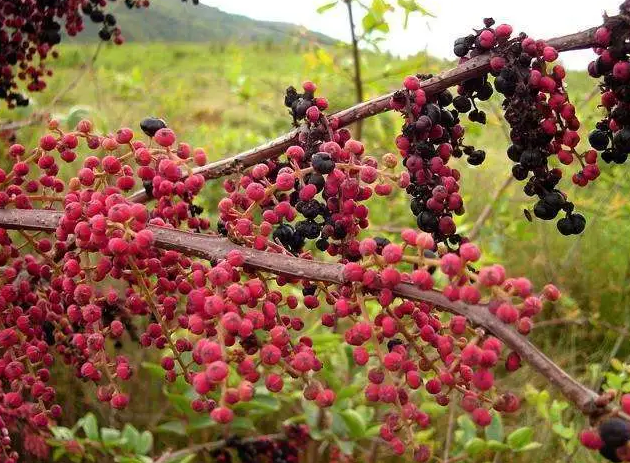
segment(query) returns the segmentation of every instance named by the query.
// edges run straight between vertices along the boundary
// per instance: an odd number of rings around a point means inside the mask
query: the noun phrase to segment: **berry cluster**
[[[288,269],[275,275],[246,264],[244,253],[236,249],[209,263],[157,244],[154,231],[159,227],[213,234],[195,201],[205,182],[192,168],[207,163],[204,151],[179,141],[163,119],[147,118],[139,125],[147,138],[139,140],[129,127],[107,134],[97,134],[89,120],[81,121],[75,130],[64,132],[54,120],[34,150],[13,144],[8,151],[14,162],[11,172],[0,171],[0,207],[7,209],[52,209],[63,213],[53,234],[0,230],[0,322],[0,378],[2,387],[0,415],[9,433],[28,426],[30,435],[41,435],[61,415],[49,369],[56,357],[95,388],[98,399],[119,410],[131,401],[122,384],[133,375],[134,367],[125,356],[111,354],[108,345],[128,341],[159,350],[166,383],[182,377],[196,393],[190,407],[224,425],[235,419],[234,404],[251,400],[259,382],[272,393],[295,389],[324,409],[335,402],[335,393],[318,372],[324,367],[313,339],[303,334],[305,310],[318,312],[322,325],[340,333],[353,350],[354,362],[366,372],[365,399],[392,407],[383,419],[380,434],[395,454],[412,453],[417,462],[430,459],[430,448],[414,443],[414,430],[430,427],[430,419],[418,406],[428,395],[444,407],[457,395],[462,408],[482,427],[490,424],[490,408],[508,413],[519,408],[519,399],[511,393],[497,390],[493,370],[499,367],[512,372],[520,367],[520,355],[505,350],[500,340],[472,327],[463,315],[449,316],[431,304],[396,297],[399,284],[441,292],[447,300],[484,305],[500,320],[526,335],[545,300],[556,301],[560,292],[550,285],[537,295],[526,278],[509,278],[499,264],[476,268],[481,251],[462,238],[455,253],[439,241],[445,234],[404,230],[398,243],[359,233],[369,225],[365,199],[411,186],[410,163],[404,172],[396,173],[397,158],[390,153],[383,156],[383,167],[333,119],[322,115],[326,100],[314,97],[315,85],[306,81],[301,99],[310,101],[297,145],[288,148],[284,156],[258,164],[224,183],[226,195],[219,203],[220,232],[243,247],[313,259],[305,240],[316,240],[316,248],[339,260],[342,280],[310,281]],[[429,101],[417,107],[416,121],[439,110],[441,121],[432,127],[448,128],[453,146],[430,131],[427,150],[461,147],[458,123],[449,124],[446,94],[441,104]],[[434,173],[444,179],[431,190],[436,201],[453,205],[457,174],[443,165]],[[127,193],[141,184],[152,199],[150,206],[129,201]],[[60,163],[78,163],[75,176],[65,183],[59,176]],[[274,447],[270,452],[290,462],[293,450]],[[410,78],[405,95],[419,95],[418,78]],[[16,461],[9,440],[5,440],[3,462]],[[281,289],[287,284],[302,286],[302,296]],[[423,132],[414,132],[414,143],[420,145]],[[93,151],[79,161],[76,152]]]
[[[566,73],[561,65],[550,66],[558,57],[557,51],[542,40],[536,41],[522,33],[517,37],[511,39],[512,27],[505,24],[494,27],[495,22],[491,17],[484,20],[484,28],[471,35],[459,39],[455,42],[454,51],[462,63],[477,55],[491,51],[496,53],[490,60],[491,74],[495,77],[494,88],[504,96],[503,106],[505,117],[511,128],[510,135],[512,143],[507,152],[508,158],[516,163],[511,171],[517,180],[528,180],[524,190],[527,195],[539,197],[533,211],[535,216],[544,220],[554,220],[561,211],[566,215],[557,222],[558,230],[565,235],[582,233],[586,222],[582,215],[574,212],[574,206],[557,187],[562,177],[562,170],[549,167],[549,158],[555,154],[562,164],[571,164],[575,156],[582,165],[582,169],[572,177],[574,183],[582,187],[599,176],[596,152],[590,151],[580,155],[576,150],[580,138],[577,132],[580,125],[575,113],[575,107],[570,102],[563,83]],[[463,82],[458,91],[457,104],[462,110],[474,107],[474,99],[487,99],[492,93],[492,89],[485,76]],[[469,115],[474,122],[486,117],[476,110]]]
[[[304,94],[298,95],[293,87],[288,88],[285,103],[291,107],[294,120],[306,118],[307,122],[300,134],[300,144],[287,149],[286,160],[274,159],[256,165],[236,182],[230,179],[223,183],[228,196],[219,202],[220,217],[219,230],[235,241],[262,250],[285,250],[296,255],[300,254],[308,240],[316,240],[316,248],[333,256],[339,255],[354,261],[360,259],[359,243],[356,238],[360,231],[368,227],[368,208],[363,203],[375,193],[382,196],[389,195],[396,184],[403,186],[408,185],[408,174],[394,174],[395,159],[387,158],[384,168],[380,169],[375,158],[365,155],[363,143],[352,139],[347,129],[337,129],[338,123],[333,117],[329,122],[322,112],[328,105],[326,98],[314,98],[315,86],[312,82],[304,82]],[[263,221],[255,223],[259,215]]]
[[[601,106],[606,110],[606,115],[589,134],[589,143],[593,149],[602,152],[601,156],[604,162],[622,164],[626,161],[630,152],[630,64],[626,41],[627,33],[624,28],[624,23],[616,17],[607,19],[604,25],[596,30],[594,37],[597,46],[595,50],[598,57],[588,65],[588,73],[594,78],[601,78]],[[627,14],[630,10],[630,5],[626,1],[621,7],[621,14]]]
[[[466,153],[468,162],[472,165],[479,165],[485,158],[485,152],[463,144],[464,129],[459,122],[459,111],[446,109],[454,102],[451,93],[447,90],[435,95],[428,97],[421,87],[421,81],[432,76],[407,76],[404,82],[404,89],[397,92],[391,97],[390,106],[404,115],[405,119],[401,134],[396,139],[396,145],[403,158],[402,162],[408,172],[410,181],[405,190],[412,196],[410,207],[420,229],[433,234],[433,238],[438,242],[446,242],[448,246],[458,247],[461,238],[456,233],[456,226],[452,216],[463,214],[464,208],[458,185],[460,173],[446,165],[452,156],[459,157]]]
[[[532,317],[541,310],[544,300],[557,300],[559,293],[553,286],[547,287],[541,295],[534,295],[529,280],[507,278],[502,266],[490,266],[476,271],[471,269],[481,256],[479,250],[464,239],[457,240],[457,254],[437,245],[447,234],[435,228],[432,233],[404,230],[401,245],[376,237],[357,238],[359,231],[367,226],[367,208],[359,203],[373,195],[389,194],[395,186],[408,189],[411,185],[410,172],[416,176],[442,161],[435,175],[441,181],[431,192],[443,207],[460,210],[462,206],[456,183],[457,172],[446,167],[437,150],[450,155],[454,149],[460,149],[463,131],[456,121],[456,114],[443,108],[451,104],[450,94],[444,92],[433,100],[416,103],[414,118],[427,118],[431,125],[423,132],[414,127],[406,129],[410,137],[398,137],[397,144],[407,162],[407,171],[397,175],[389,172],[396,166],[396,158],[388,153],[383,158],[384,169],[379,169],[375,159],[365,155],[363,144],[349,138],[345,129],[338,129],[335,118],[326,119],[314,97],[315,85],[305,81],[302,96],[291,88],[287,94],[287,105],[304,107],[300,114],[293,113],[294,119],[307,118],[299,137],[301,144],[288,148],[284,157],[256,165],[236,181],[228,180],[224,184],[228,196],[219,202],[220,229],[236,243],[272,252],[293,253],[309,259],[311,254],[303,249],[303,238],[317,239],[317,247],[345,263],[344,279],[348,282],[339,288],[303,280],[303,301],[286,299],[290,308],[303,306],[309,309],[321,307],[321,297],[332,310],[321,314],[322,325],[342,331],[346,342],[354,347],[354,359],[358,366],[366,366],[369,383],[365,390],[367,401],[394,405],[395,410],[386,417],[381,434],[395,453],[402,454],[412,442],[410,435],[414,427],[424,428],[430,425],[429,417],[418,408],[414,400],[420,387],[441,405],[449,404],[451,391],[458,391],[463,395],[462,405],[481,426],[490,422],[488,407],[507,412],[518,410],[519,400],[512,393],[488,394],[494,387],[493,368],[502,363],[509,372],[520,367],[520,357],[514,352],[504,355],[501,341],[468,328],[465,317],[458,316],[445,319],[431,304],[397,301],[393,291],[400,282],[409,282],[424,291],[438,286],[435,281],[448,280],[441,290],[450,301],[461,300],[471,305],[489,300],[489,310],[505,323],[512,324],[524,335],[532,329]],[[419,87],[420,79],[416,76],[405,79],[406,90],[393,96],[392,105],[402,110],[408,106],[407,98],[427,98]],[[330,405],[335,397],[314,377],[304,387],[304,396],[322,406]],[[417,461],[424,461],[431,456],[428,448],[421,446],[414,449]],[[272,392],[283,386],[277,378],[267,376],[266,385]],[[377,303],[380,311],[373,319],[366,309],[367,300]],[[304,222],[314,223],[313,235],[303,234]],[[299,214],[308,219],[290,227]],[[411,263],[416,269],[410,273],[400,268]],[[310,211],[322,211],[323,222],[313,222],[319,215]],[[432,150],[427,163],[415,150],[424,154]],[[283,285],[288,277],[280,276],[275,280]],[[417,169],[408,165],[416,160],[421,164]],[[441,278],[431,274],[440,268]],[[263,363],[268,348],[262,347]],[[410,144],[404,150],[403,139]]]
[[[581,443],[587,448],[594,450],[598,450],[601,455],[606,459],[613,462],[630,461],[630,424],[625,420],[614,416],[612,417],[606,417],[601,421],[596,429],[588,429],[581,431],[579,438]],[[624,394],[621,398],[621,408],[626,414],[630,413],[630,394]],[[614,397],[615,393],[611,392],[610,396]]]
[[[52,75],[52,70],[47,68],[46,61],[50,55],[55,59],[59,54],[52,49],[61,42],[62,26],[69,36],[74,36],[84,29],[84,17],[89,17],[91,21],[101,25],[98,35],[104,41],[112,40],[117,44],[121,44],[125,41],[117,24],[115,16],[106,12],[107,0],[26,0],[17,2],[13,0],[0,0],[0,99],[4,99],[10,108],[28,105],[29,101],[20,91],[17,81],[24,81],[27,92],[37,92],[46,88],[45,77]],[[125,0],[125,5],[129,8],[148,7],[149,0]]]

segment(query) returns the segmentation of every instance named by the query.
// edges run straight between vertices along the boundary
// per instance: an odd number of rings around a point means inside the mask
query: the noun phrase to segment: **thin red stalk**
[[[241,171],[265,160],[281,154],[290,146],[297,143],[300,127],[267,143],[246,151],[194,169],[194,173],[203,175],[206,180],[218,178]],[[485,54],[471,59],[455,68],[443,72],[421,83],[421,87],[427,95],[433,95],[471,78],[479,76],[488,72],[491,55]],[[393,93],[388,93],[335,113],[331,116],[337,119],[341,128],[350,124],[390,110],[389,102]],[[546,42],[561,52],[566,51],[589,48],[594,45],[593,40],[596,27],[576,33],[551,39]],[[150,199],[144,190],[138,190],[128,198],[135,202],[145,202]]]
[[[473,305],[451,301],[438,291],[423,291],[408,283],[401,283],[392,291],[398,296],[405,299],[428,302],[442,310],[464,316],[474,325],[481,327],[498,338],[556,387],[585,414],[592,415],[602,412],[593,404],[598,394],[577,381],[564,371],[528,340],[490,313],[485,305]],[[149,225],[155,237],[155,243],[159,248],[176,250],[185,254],[207,260],[223,259],[231,250],[237,249],[243,254],[246,264],[254,269],[277,274],[285,274],[303,279],[338,284],[348,283],[343,274],[343,265],[304,259],[245,248],[232,243],[226,238],[212,236]],[[0,210],[0,226],[5,229],[54,231],[64,213],[47,210],[11,210]]]

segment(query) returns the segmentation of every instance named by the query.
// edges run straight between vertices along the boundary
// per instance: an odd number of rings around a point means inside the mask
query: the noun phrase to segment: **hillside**
[[[337,41],[329,37],[292,24],[278,22],[260,21],[243,16],[224,12],[216,8],[201,4],[196,5],[178,0],[152,0],[149,9],[128,9],[122,1],[109,4],[110,11],[115,15],[126,40],[142,42],[152,41],[177,42],[230,42],[234,43],[251,42],[261,42],[314,41],[324,44],[332,44]],[[86,18],[86,27],[84,32],[77,37],[68,41],[68,43],[96,42],[99,27]]]

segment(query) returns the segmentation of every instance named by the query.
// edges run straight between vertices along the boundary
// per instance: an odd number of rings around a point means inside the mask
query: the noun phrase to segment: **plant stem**
[[[363,100],[363,84],[361,74],[361,58],[355,28],[352,5],[352,0],[345,0],[348,12],[349,27],[351,35],[354,70],[354,83],[357,103],[361,103]],[[357,120],[355,137],[360,140],[362,133],[362,120]]]

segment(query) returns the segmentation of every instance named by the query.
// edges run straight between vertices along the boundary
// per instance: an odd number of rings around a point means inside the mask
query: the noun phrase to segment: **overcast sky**
[[[603,12],[616,13],[620,0],[528,0],[524,1],[506,0],[421,0],[420,4],[437,17],[433,18],[415,16],[410,22],[406,30],[402,28],[402,18],[392,17],[390,35],[383,48],[404,56],[426,49],[438,57],[452,58],[452,43],[455,38],[469,33],[472,27],[479,28],[483,17],[493,17],[498,23],[505,22],[511,24],[517,32],[523,31],[535,38],[546,38],[571,33],[597,25]],[[338,6],[319,15],[315,9],[331,0],[201,0],[202,2],[219,8],[223,11],[245,15],[257,19],[288,22],[298,24],[341,40],[349,40],[346,7],[341,0]],[[593,55],[591,51],[563,53],[564,64],[571,68],[584,68]]]

